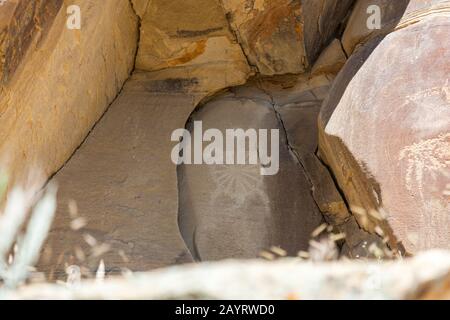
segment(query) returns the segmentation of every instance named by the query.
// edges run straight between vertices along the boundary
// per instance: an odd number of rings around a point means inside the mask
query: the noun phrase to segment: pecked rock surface
[[[234,88],[227,93],[214,97],[193,114],[188,127],[194,137],[193,122],[202,120],[203,130],[214,128],[219,130],[226,139],[226,129],[233,128],[267,130],[270,138],[270,130],[279,130],[279,172],[275,175],[260,175],[261,164],[230,165],[224,164],[180,165],[178,174],[180,198],[179,215],[180,229],[187,244],[196,259],[201,261],[216,260],[231,258],[256,258],[260,252],[273,246],[281,247],[290,255],[296,255],[299,250],[307,250],[310,234],[324,221],[310,194],[310,186],[304,171],[290,151],[282,123],[279,119],[270,96],[253,84]],[[247,141],[246,152],[251,152]]]
[[[319,119],[320,139],[320,155],[331,168],[359,224],[371,232],[376,232],[388,237],[391,247],[413,253],[430,248],[449,248],[449,222],[450,136],[450,89],[448,75],[450,71],[450,49],[448,40],[450,36],[450,1],[410,1],[405,13],[399,11],[400,21],[393,31],[384,37],[378,36],[368,42],[355,52],[336,79],[329,97],[324,103]]]

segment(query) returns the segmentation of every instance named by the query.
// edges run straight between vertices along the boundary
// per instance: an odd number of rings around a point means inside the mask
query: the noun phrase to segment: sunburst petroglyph
[[[246,201],[256,201],[262,205],[267,205],[268,201],[267,197],[263,190],[263,182],[264,176],[259,175],[259,165],[216,165],[214,170],[212,170],[212,176],[216,186],[211,198],[214,203],[220,198],[225,198],[233,200],[233,208],[240,208],[245,205]]]

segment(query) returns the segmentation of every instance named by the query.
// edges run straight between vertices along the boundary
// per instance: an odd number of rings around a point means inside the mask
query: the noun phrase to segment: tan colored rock
[[[116,0],[101,2],[90,0],[79,1],[82,15],[81,30],[69,30],[66,26],[66,6],[72,3],[65,2],[48,31],[41,30],[36,32],[20,65],[14,61],[20,61],[7,55],[6,66],[19,65],[6,86],[2,88],[0,99],[0,150],[2,167],[7,169],[13,180],[20,180],[28,175],[28,171],[33,168],[41,168],[47,178],[61,167],[85,137],[88,132],[117,94],[133,67],[137,38],[137,19],[128,1]],[[13,43],[24,41],[10,38],[15,50],[23,50]],[[22,1],[33,7],[32,3],[37,5],[40,1]],[[21,36],[24,32],[12,32],[8,36]],[[40,24],[35,24],[33,28],[39,29]],[[51,1],[47,3],[58,3]]]
[[[12,0],[1,3],[0,10],[0,86],[5,84],[11,78],[21,62],[33,40],[38,42],[43,40],[47,34],[58,12],[62,5],[63,0],[40,1]]]
[[[295,2],[284,0],[279,0],[271,1],[261,0],[252,2],[236,0],[221,0],[229,18],[231,26],[236,34],[239,42],[242,46],[251,64],[256,67],[261,74],[266,75],[289,73],[300,73],[305,71],[307,67],[307,63],[306,54],[303,42],[303,27],[300,20],[301,14],[301,6],[299,1]]]
[[[133,8],[136,14],[142,19],[148,7],[149,3],[150,0],[131,0]]]
[[[223,88],[244,83],[251,73],[251,71],[243,52],[230,31],[225,15],[217,0],[198,0],[178,1],[156,0],[145,6],[145,1],[135,1],[137,10],[141,16],[141,32],[139,48],[135,67],[140,70],[149,71],[170,68],[188,67],[192,70],[217,81],[217,74],[226,74]]]
[[[149,77],[155,86],[159,83],[163,84],[161,89],[171,90],[166,84],[169,79],[177,91],[181,88],[192,95],[196,105],[201,102],[205,97],[210,96],[219,91],[227,87],[231,84],[240,85],[248,77],[248,73],[239,69],[229,68],[225,68],[220,64],[212,64],[205,68],[195,65],[176,68],[171,68],[150,72],[135,72],[132,79],[136,82],[140,82],[140,87],[145,88],[148,84]]]
[[[325,48],[315,63],[311,71],[312,75],[327,74],[332,74],[336,75],[340,71],[344,65],[347,59],[346,55],[342,48],[342,45],[339,39],[334,39],[329,46]]]
[[[449,162],[450,152],[450,90],[448,77],[450,64],[449,32],[450,28],[450,3],[446,1],[435,1],[424,11],[421,1],[410,1],[410,8],[419,8],[419,12],[410,10],[397,26],[397,30],[387,35],[384,39],[378,38],[371,40],[354,54],[336,79],[329,97],[323,106],[320,117],[320,154],[331,168],[359,224],[372,233],[376,232],[388,237],[391,247],[405,250],[409,253],[431,248],[448,248],[450,243],[449,232],[449,202],[448,188],[450,173]]]
[[[292,73],[302,73],[310,67],[322,49],[333,37],[339,24],[343,20],[352,1],[305,1],[271,0],[244,1],[238,0],[221,0],[231,25],[251,64],[255,66],[262,75],[270,75]]]

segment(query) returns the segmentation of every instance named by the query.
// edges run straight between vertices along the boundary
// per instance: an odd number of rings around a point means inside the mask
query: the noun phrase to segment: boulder
[[[327,74],[337,75],[337,74],[345,64],[347,57],[342,47],[342,44],[339,39],[334,39],[323,51],[315,63],[311,71],[312,75]]]
[[[450,205],[448,188],[450,173],[449,163],[450,155],[450,85],[448,77],[450,70],[450,46],[448,41],[450,34],[450,3],[446,1],[410,1],[408,8],[391,33],[373,38],[354,53],[336,79],[329,96],[323,105],[319,120],[319,147],[322,158],[330,166],[341,189],[344,193],[351,210],[361,226],[373,233],[377,233],[386,238],[392,248],[412,253],[429,248],[448,248],[450,243]]]

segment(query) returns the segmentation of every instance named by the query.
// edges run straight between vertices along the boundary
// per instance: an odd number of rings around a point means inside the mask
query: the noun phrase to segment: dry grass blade
[[[336,242],[342,240],[346,238],[346,234],[344,233],[339,233],[337,234],[331,234],[329,237],[331,241]]]
[[[14,188],[9,195],[4,212],[0,217],[0,278],[4,272],[7,266],[7,262],[3,260],[13,246],[18,232],[26,217],[27,210],[25,193],[19,188]]]
[[[72,230],[77,231],[85,227],[87,223],[86,219],[81,217],[75,218],[77,219],[72,220],[70,226]]]
[[[283,257],[287,256],[287,252],[283,249],[279,247],[273,246],[270,249],[270,251],[277,255],[281,257]]]
[[[40,251],[49,231],[56,208],[56,187],[51,185],[47,189],[42,199],[38,202],[34,208],[24,236],[20,241],[19,248],[14,260],[8,271],[8,275],[4,282],[7,287],[15,287],[24,281],[27,277],[29,273],[29,266],[34,266],[39,257]]]
[[[271,253],[266,251],[263,251],[258,255],[262,258],[270,261],[275,260],[275,255]]]
[[[105,265],[103,259],[101,260],[96,273],[96,281],[99,282],[103,282],[105,278]]]
[[[323,223],[312,232],[311,237],[314,238],[318,237],[321,233],[327,229],[327,224],[325,223]]]
[[[83,237],[85,241],[89,246],[94,247],[97,245],[97,241],[92,235],[85,233],[87,234],[83,234]]]

